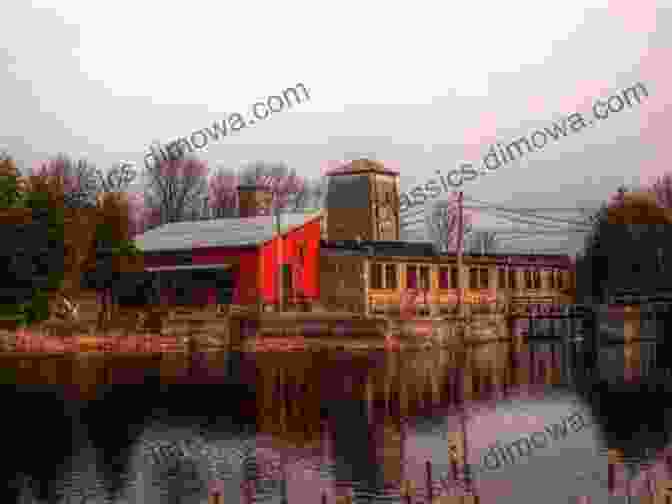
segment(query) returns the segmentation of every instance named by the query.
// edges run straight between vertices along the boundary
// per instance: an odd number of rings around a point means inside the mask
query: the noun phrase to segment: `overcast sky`
[[[112,3],[63,1],[11,1],[3,5],[3,29],[0,33],[0,87],[3,96],[0,146],[13,155],[22,169],[59,152],[90,159],[103,170],[122,160],[141,166],[151,141],[167,142],[213,124],[232,112],[246,113],[252,103],[302,82],[309,89],[311,100],[240,131],[237,136],[211,143],[198,154],[212,166],[238,167],[249,160],[284,161],[304,176],[316,176],[335,161],[368,155],[400,170],[402,191],[425,181],[438,171],[447,172],[463,160],[480,161],[495,140],[505,144],[578,110],[590,115],[592,103],[641,81],[650,95],[641,105],[611,115],[608,119],[463,185],[466,196],[515,207],[552,207],[597,206],[620,184],[643,185],[666,170],[672,88],[670,75],[672,14],[662,1],[649,0],[464,2],[217,2],[181,3],[118,0]],[[476,215],[476,223],[491,227],[485,215]]]

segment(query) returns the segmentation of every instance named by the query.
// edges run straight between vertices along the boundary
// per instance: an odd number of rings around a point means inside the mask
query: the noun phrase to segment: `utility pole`
[[[283,272],[282,241],[283,241],[281,233],[280,216],[280,212],[279,195],[277,191],[273,191],[273,197],[275,202],[274,207],[276,219],[276,227],[278,247],[277,260],[277,278],[278,300],[278,311],[283,312]]]
[[[463,311],[463,298],[462,275],[462,269],[463,255],[462,250],[464,229],[463,216],[463,193],[461,190],[458,194],[458,226],[457,259],[457,266],[458,272],[457,277],[458,299],[458,317],[462,319]]]

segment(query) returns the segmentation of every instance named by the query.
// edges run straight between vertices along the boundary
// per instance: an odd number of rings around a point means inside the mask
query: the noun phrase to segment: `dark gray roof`
[[[135,238],[135,245],[144,252],[164,250],[185,250],[204,247],[235,247],[261,244],[273,238],[276,234],[275,217],[267,216],[257,216],[248,218],[224,218],[200,221],[183,222],[166,224],[153,229]],[[286,232],[289,227],[299,226],[320,215],[319,211],[308,213],[292,213],[280,214],[281,232]]]
[[[359,209],[370,207],[369,196],[369,189],[368,178],[363,175],[340,175],[329,178],[326,199],[326,209],[361,208]]]
[[[172,265],[168,266],[146,267],[145,270],[150,272],[173,271],[190,271],[201,270],[224,269],[228,269],[232,267],[227,264],[223,265],[217,264],[193,264],[191,265]]]
[[[350,255],[396,256],[421,257],[433,256],[437,255],[431,243],[427,242],[382,241],[365,241],[357,242],[356,240],[326,241],[322,240],[321,246],[326,249],[339,254]]]
[[[456,253],[437,253],[431,242],[386,241],[375,241],[337,240],[333,241],[321,240],[321,247],[329,253],[344,255],[378,256],[387,257],[391,256],[410,257],[430,257],[434,256],[447,257],[456,257]],[[518,254],[492,253],[485,256],[505,262],[510,259],[531,260],[529,262],[557,259],[562,262],[570,260],[568,256],[560,254]],[[471,257],[468,253],[464,257]]]

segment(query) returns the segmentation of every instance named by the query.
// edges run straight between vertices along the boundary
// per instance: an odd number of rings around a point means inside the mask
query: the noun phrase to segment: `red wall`
[[[282,257],[285,264],[298,260],[297,245],[299,241],[304,241],[306,245],[305,257],[301,274],[294,277],[294,285],[303,291],[307,297],[314,298],[319,297],[319,255],[320,223],[319,219],[310,222],[301,227],[290,232],[283,237],[283,244]],[[278,237],[262,245],[262,261],[263,281],[260,289],[265,302],[272,303],[277,302],[277,288],[276,284],[278,271]]]
[[[234,304],[255,304],[257,300],[258,290],[257,286],[258,264],[258,249],[252,248],[227,248],[220,247],[214,248],[197,249],[193,251],[193,264],[221,264],[225,262],[227,258],[238,257],[240,262],[238,272],[235,278],[236,285],[236,289],[233,300]]]
[[[258,249],[252,248],[227,248],[219,247],[213,248],[196,249],[192,251],[192,264],[196,265],[219,264],[225,263],[227,258],[238,257],[240,262],[238,272],[235,277],[236,287],[233,300],[234,304],[252,304],[256,303],[258,290],[256,281],[258,273]],[[167,266],[176,264],[174,259],[170,256],[152,258],[144,264],[149,267]],[[214,292],[202,292],[202,302],[215,302]],[[170,302],[174,297],[174,293],[165,291],[164,295],[165,302]]]
[[[255,304],[259,295],[263,296],[265,302],[272,303],[277,301],[276,282],[278,267],[277,257],[278,237],[256,248],[226,248],[222,247],[197,249],[192,251],[192,264],[221,264],[231,257],[239,257],[239,268],[236,277],[236,290],[234,294],[234,304]],[[291,263],[298,260],[297,245],[299,241],[305,242],[306,248],[303,268],[294,276],[294,285],[303,291],[306,296],[312,298],[319,298],[319,258],[320,220],[316,219],[283,236],[283,263]],[[174,265],[175,261],[168,257],[146,261],[146,266],[152,267]],[[203,295],[203,301],[214,301],[212,292],[205,291]],[[259,274],[260,264],[263,271],[263,279]]]

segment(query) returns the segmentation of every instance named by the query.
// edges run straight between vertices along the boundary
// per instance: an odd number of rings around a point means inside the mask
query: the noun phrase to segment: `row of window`
[[[518,269],[514,268],[498,268],[498,286],[503,287],[507,286],[511,289],[523,288],[530,289],[542,289],[541,271],[523,269],[523,285],[518,285]],[[391,289],[396,290],[398,286],[397,264],[390,264],[372,263],[370,273],[370,289]],[[415,289],[429,289],[430,283],[430,266],[406,265],[406,288]],[[469,289],[486,289],[490,287],[489,278],[489,270],[485,268],[469,268]],[[456,266],[441,266],[439,270],[439,289],[457,288],[458,279]],[[548,270],[547,278],[548,282],[548,288],[561,290],[564,286],[562,270]]]

